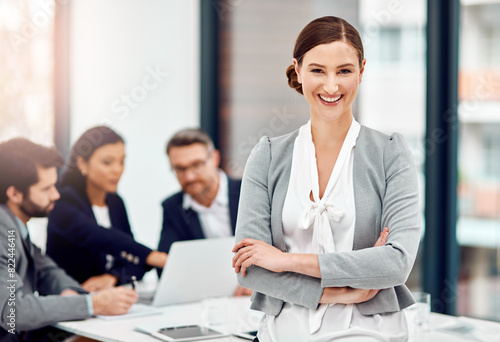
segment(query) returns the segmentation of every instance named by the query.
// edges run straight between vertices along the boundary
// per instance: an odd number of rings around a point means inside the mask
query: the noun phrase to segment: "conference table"
[[[172,305],[156,308],[154,312],[146,315],[103,318],[96,317],[81,321],[74,321],[60,322],[56,326],[61,329],[83,336],[101,341],[112,342],[157,342],[161,340],[147,334],[134,330],[137,327],[150,329],[156,327],[164,327],[194,324],[203,324],[203,313],[206,308],[202,302]],[[409,322],[410,342],[443,342],[447,341],[460,342],[465,341],[488,342],[500,342],[500,323],[464,317],[457,317],[435,313],[431,313],[430,325],[428,331],[420,331]],[[262,314],[250,309],[250,297],[225,297],[211,300],[220,301],[217,309],[222,317],[214,328],[232,333],[254,330],[258,327]],[[212,339],[207,341],[235,341],[244,342],[244,339],[231,335],[227,337]]]

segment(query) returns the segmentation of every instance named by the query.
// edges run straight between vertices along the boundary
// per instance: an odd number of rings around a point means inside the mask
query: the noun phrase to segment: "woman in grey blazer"
[[[264,136],[251,152],[244,172],[237,223],[233,262],[241,286],[253,289],[252,308],[267,313],[259,329],[258,338],[262,341],[298,340],[319,341],[335,340],[350,341],[407,341],[407,326],[402,310],[414,302],[410,292],[404,284],[413,266],[419,243],[421,226],[416,169],[410,152],[402,136],[398,134],[387,135],[358,124],[352,116],[352,107],[365,67],[361,40],[356,29],[344,20],[336,17],[323,17],[310,22],[300,34],[295,45],[293,63],[287,70],[289,85],[303,95],[310,105],[310,122],[291,134],[271,139]],[[383,232],[384,227],[389,227],[389,235],[381,247],[375,243]]]

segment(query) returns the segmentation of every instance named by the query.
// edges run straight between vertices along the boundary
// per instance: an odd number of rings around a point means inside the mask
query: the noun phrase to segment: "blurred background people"
[[[153,267],[163,267],[167,257],[166,253],[155,251],[135,241],[131,229],[123,201],[117,193],[117,188],[124,169],[125,147],[123,138],[107,126],[97,126],[86,131],[74,144],[62,174],[60,185],[61,198],[56,204],[49,218],[47,233],[47,253],[88,291],[93,291],[112,287],[116,285],[130,282],[133,275],[140,280],[146,271]]]
[[[60,321],[84,319],[94,314],[109,315],[124,314],[137,300],[137,293],[130,289],[119,287],[90,295],[37,247],[31,241],[26,224],[33,217],[45,217],[54,208],[54,204],[60,196],[55,186],[57,181],[57,167],[62,166],[63,160],[58,152],[54,149],[35,144],[25,138],[15,138],[0,144],[0,275],[0,309],[2,313],[0,321],[0,341],[54,341],[53,336],[62,337],[64,333],[48,326]]]
[[[220,158],[219,152],[215,149],[211,138],[199,128],[181,130],[174,135],[167,144],[166,151],[171,167],[177,178],[182,190],[166,199],[162,204],[163,210],[163,225],[158,250],[168,252],[173,242],[178,241],[209,238],[234,236],[239,199],[241,180],[231,179],[219,168]]]
[[[163,210],[163,224],[158,249],[160,251],[168,252],[173,242],[196,239],[226,237],[234,236],[239,200],[241,181],[229,177],[219,168],[220,160],[220,153],[215,149],[212,139],[202,130],[198,128],[188,128],[177,132],[167,143],[166,151],[171,167],[177,178],[182,190],[166,199],[162,204]],[[249,294],[244,288],[239,288],[235,294]]]

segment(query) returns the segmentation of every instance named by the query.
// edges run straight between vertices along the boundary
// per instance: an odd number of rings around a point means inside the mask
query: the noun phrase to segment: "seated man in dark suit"
[[[111,315],[126,313],[133,303],[137,301],[137,293],[133,290],[121,287],[90,294],[86,293],[75,280],[70,277],[47,256],[41,253],[40,249],[31,243],[28,230],[26,226],[31,217],[45,217],[53,209],[55,201],[60,198],[55,186],[57,179],[57,166],[61,166],[63,161],[58,152],[54,149],[35,144],[26,139],[16,138],[0,144],[0,324],[0,341],[61,341],[65,333],[48,327],[59,321],[84,319],[94,314]]]
[[[158,250],[168,252],[173,242],[177,241],[234,236],[240,192],[241,181],[230,178],[219,168],[220,156],[209,136],[200,129],[185,129],[176,133],[167,144],[166,151],[171,166],[183,190],[168,198],[162,203],[163,209],[163,225]],[[249,293],[239,288],[236,294],[242,294]]]

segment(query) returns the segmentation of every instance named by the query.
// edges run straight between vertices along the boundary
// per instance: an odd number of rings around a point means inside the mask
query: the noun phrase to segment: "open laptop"
[[[234,237],[216,238],[173,242],[167,260],[161,276],[152,302],[152,306],[159,306],[198,301],[207,297],[232,296],[237,288],[237,278],[232,265]]]

